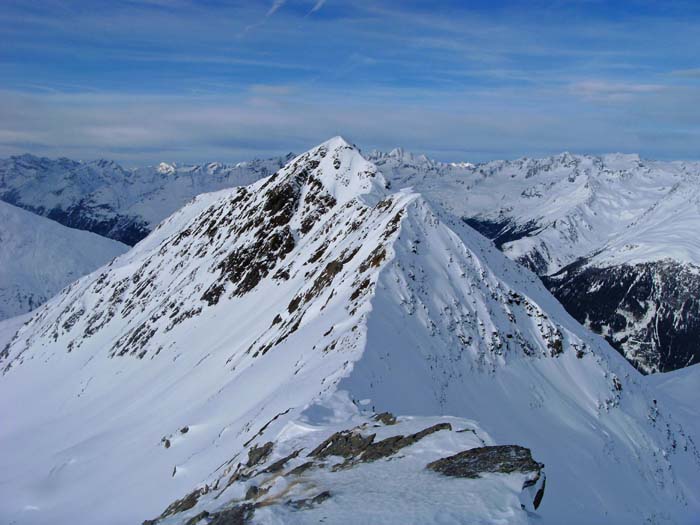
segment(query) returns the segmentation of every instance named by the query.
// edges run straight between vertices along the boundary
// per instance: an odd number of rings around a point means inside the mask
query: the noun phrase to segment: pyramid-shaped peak
[[[13,418],[13,432],[0,433],[0,447],[17,452],[0,469],[12,483],[5,483],[0,514],[24,522],[26,497],[42,507],[47,500],[54,522],[99,521],[98,516],[113,515],[116,521],[137,523],[168,508],[158,525],[192,522],[193,514],[211,516],[223,505],[265,510],[261,504],[240,500],[261,479],[233,469],[247,461],[250,472],[271,477],[260,484],[276,502],[292,501],[284,481],[327,436],[368,423],[362,444],[378,436],[374,449],[389,450],[394,457],[374,456],[372,466],[349,460],[346,466],[319,481],[344,473],[359,479],[399,460],[388,435],[370,412],[391,412],[408,445],[427,425],[408,429],[413,417],[433,414],[441,429],[412,450],[430,446],[442,451],[456,439],[474,439],[476,447],[493,438],[498,443],[524,443],[552,474],[544,506],[549,523],[569,522],[572,496],[587,513],[576,523],[641,522],[667,508],[670,522],[682,523],[700,507],[691,488],[699,485],[700,456],[686,431],[672,418],[665,399],[653,400],[630,365],[605,342],[576,323],[527,269],[517,266],[462,221],[404,189],[367,206],[367,197],[384,193],[376,168],[345,140],[334,138],[299,156],[274,175],[247,186],[199,196],[121,258],[66,288],[34,315],[0,353],[0,419]],[[45,501],[35,489],[40,485],[55,488]],[[430,457],[411,461],[422,473]],[[87,499],[101,504],[84,508],[74,504]],[[507,485],[510,492],[524,485],[522,478]],[[593,480],[570,495],[579,479]],[[159,488],[144,499],[143,486]],[[396,483],[397,494],[406,494],[403,483]],[[74,428],[86,429],[76,442]],[[315,464],[303,476],[321,471]],[[448,431],[443,414],[453,417]],[[501,494],[497,487],[483,494]],[[469,491],[464,502],[473,507]]]
[[[347,147],[351,148],[356,149],[355,146],[348,141],[343,137],[339,135],[336,135],[323,143],[319,146],[325,146],[331,149],[339,147]]]
[[[366,201],[371,202],[381,199],[386,195],[386,181],[375,165],[364,158],[357,147],[351,144],[339,135],[320,144],[290,161],[282,170],[282,175],[288,177],[304,173],[321,183],[322,187],[333,196],[336,201],[341,204],[358,197]]]

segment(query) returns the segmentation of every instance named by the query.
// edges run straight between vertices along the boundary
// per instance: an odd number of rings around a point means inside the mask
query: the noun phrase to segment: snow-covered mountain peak
[[[461,161],[457,162],[450,162],[449,165],[454,168],[461,169],[473,169],[475,166],[475,164],[470,162],[464,161]]]
[[[383,176],[375,166],[364,158],[358,149],[340,136],[336,136],[292,160],[279,174],[280,177],[292,176],[302,172],[308,172],[320,182],[325,189],[338,203],[343,204],[354,198],[363,198],[374,203],[386,194],[386,182]]]
[[[74,284],[37,311],[0,354],[0,419],[13,421],[0,429],[0,449],[15,451],[0,457],[0,482],[6,489],[0,514],[24,523],[87,521],[110,515],[114,523],[134,522],[161,514],[177,498],[197,492],[163,523],[195,523],[194,516],[232,504],[247,488],[235,474],[237,463],[257,464],[261,451],[273,449],[275,462],[336,432],[369,440],[369,433],[352,433],[355,424],[319,427],[331,401],[341,395],[365,426],[376,411],[408,416],[457,416],[454,435],[444,429],[418,446],[442,447],[451,454],[469,443],[518,444],[531,449],[533,457],[543,462],[552,481],[540,511],[544,523],[640,522],[654,520],[659,508],[672,523],[700,508],[694,492],[700,457],[667,405],[656,404],[640,384],[638,373],[604,342],[571,319],[532,274],[507,259],[476,232],[410,190],[389,193],[375,167],[345,141],[333,139],[297,157],[273,175],[245,187],[201,195],[165,221],[127,254]],[[402,438],[383,430],[381,437],[403,439],[429,428],[427,421],[408,429],[400,418]],[[330,486],[328,505],[345,505],[342,484]],[[334,481],[317,470],[300,479],[302,484]],[[527,522],[529,515],[508,504],[514,522]],[[411,463],[417,485],[425,479],[416,461]],[[398,459],[389,447],[376,461]],[[399,509],[388,522],[402,523]],[[414,458],[420,449],[406,449],[407,458]],[[523,487],[520,479],[511,496]]]
[[[643,166],[643,162],[638,154],[616,153],[612,153],[601,156],[603,163],[611,169],[620,170],[627,170],[637,168]]]
[[[419,166],[434,167],[438,166],[442,164],[434,160],[423,154],[418,154],[418,155],[406,150],[402,147],[396,147],[387,153],[376,150],[373,150],[368,157],[373,160],[377,160],[382,159],[386,162],[395,163],[399,163],[408,166],[415,165]]]
[[[159,163],[156,169],[158,173],[165,175],[170,175],[174,173],[175,173],[176,169],[174,165],[164,162],[160,162],[162,163]]]
[[[399,159],[403,159],[412,160],[414,155],[410,152],[406,152],[402,147],[396,147],[389,152],[387,156],[394,157]]]

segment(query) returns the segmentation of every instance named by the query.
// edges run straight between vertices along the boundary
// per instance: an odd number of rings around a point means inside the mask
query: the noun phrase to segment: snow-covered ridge
[[[665,402],[656,402],[639,374],[608,345],[573,321],[532,274],[501,255],[486,239],[415,192],[388,190],[379,170],[338,137],[298,157],[276,173],[249,186],[202,195],[164,221],[130,252],[71,286],[39,309],[0,355],[0,419],[13,422],[0,428],[0,447],[14,454],[0,456],[1,516],[32,524],[81,520],[122,523],[157,517],[173,502],[235,472],[236,465],[269,442],[280,455],[301,424],[315,425],[320,437],[386,410],[405,418],[457,417],[490,443],[526,446],[550,478],[537,523],[650,522],[683,523],[700,510],[694,487],[699,483],[700,457],[691,439]],[[513,505],[514,485],[474,485],[454,503],[487,523],[493,516],[468,502],[487,502],[490,489],[509,495],[501,508],[517,522],[529,522],[530,516]],[[238,490],[250,488],[235,481],[178,514],[178,523],[237,501]],[[330,499],[313,504],[320,513],[349,501],[341,479],[329,486]],[[388,455],[357,475],[377,475],[397,456]],[[390,522],[406,522],[401,505],[390,505]],[[294,514],[301,524],[319,514]],[[456,453],[456,440],[443,452]],[[404,496],[389,491],[392,503]]]
[[[358,522],[405,523],[491,523],[501,521],[514,524],[528,524],[529,516],[522,508],[534,511],[541,505],[545,492],[546,478],[543,465],[535,461],[527,449],[516,446],[493,446],[489,436],[472,421],[448,417],[396,417],[388,412],[373,415],[361,414],[347,396],[331,396],[326,412],[343,418],[334,422],[310,412],[288,423],[267,442],[251,447],[245,457],[230,460],[206,483],[169,505],[157,518],[143,522],[149,525],[222,522],[237,523],[354,523]]]

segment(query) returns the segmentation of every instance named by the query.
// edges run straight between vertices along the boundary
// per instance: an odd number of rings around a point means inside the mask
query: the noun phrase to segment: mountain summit
[[[201,195],[167,219],[129,252],[70,286],[36,312],[0,353],[0,418],[0,448],[14,452],[0,457],[0,479],[6,496],[0,501],[0,516],[23,523],[92,522],[177,523],[367,521],[379,515],[387,523],[430,522],[591,523],[682,523],[700,511],[696,488],[700,482],[700,454],[673,411],[644,387],[639,374],[612,348],[573,320],[530,272],[513,263],[476,232],[410,190],[391,192],[378,168],[338,136],[297,157],[273,175],[245,187]]]

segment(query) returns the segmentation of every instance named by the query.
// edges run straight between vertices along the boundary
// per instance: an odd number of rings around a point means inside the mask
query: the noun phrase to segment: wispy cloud
[[[271,16],[281,8],[286,2],[286,0],[273,0],[273,2],[266,14],[267,18]]]
[[[666,86],[658,84],[634,83],[614,82],[603,80],[585,80],[573,83],[570,87],[573,93],[589,100],[596,100],[610,102],[623,101],[627,101],[636,96],[641,95],[660,92],[668,88]]]
[[[318,11],[323,7],[326,2],[326,0],[316,0],[315,4],[309,12],[309,14],[314,13]]]
[[[681,77],[696,78],[700,78],[700,68],[692,68],[688,69],[676,70],[670,74]]]

